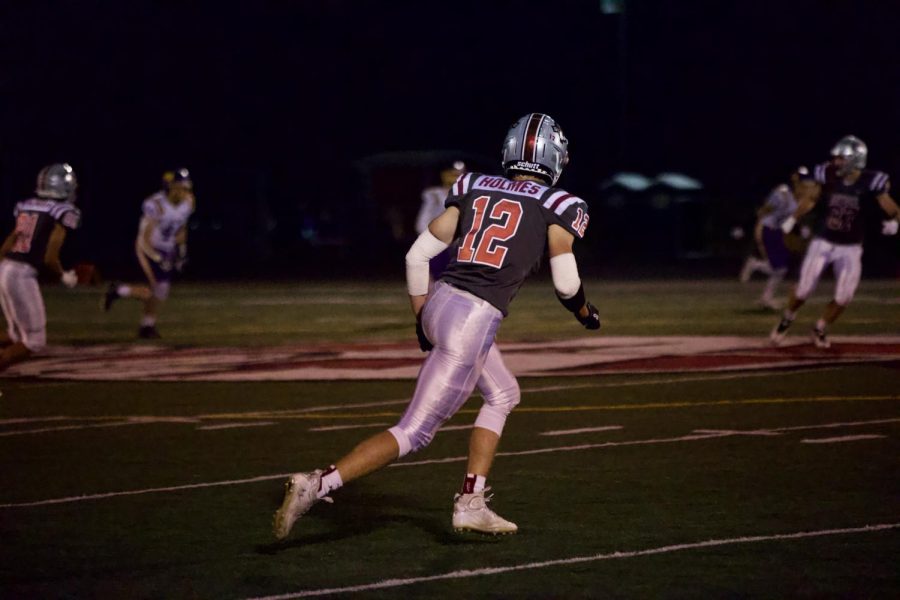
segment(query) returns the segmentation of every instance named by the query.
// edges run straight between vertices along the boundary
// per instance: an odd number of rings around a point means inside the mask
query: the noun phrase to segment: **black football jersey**
[[[13,213],[17,223],[15,229],[18,235],[15,243],[6,257],[18,261],[27,263],[38,269],[42,269],[50,236],[54,226],[58,223],[70,230],[78,229],[81,219],[80,211],[72,204],[68,202],[59,202],[48,199],[34,198],[17,203]]]
[[[468,173],[460,177],[452,187],[445,202],[445,207],[456,206],[460,211],[457,235],[450,247],[451,260],[440,279],[490,302],[506,316],[509,304],[520,288],[527,276],[539,268],[546,247],[548,226],[555,223],[579,238],[583,237],[589,220],[587,203],[559,188],[548,187],[534,181],[514,181],[501,176]]]
[[[884,172],[864,169],[854,183],[848,184],[837,174],[836,167],[830,163],[824,163],[815,167],[814,174],[815,180],[822,185],[822,194],[817,204],[818,218],[816,236],[837,244],[862,244],[865,232],[865,223],[869,214],[875,212],[879,209],[877,197],[889,190],[889,176]]]

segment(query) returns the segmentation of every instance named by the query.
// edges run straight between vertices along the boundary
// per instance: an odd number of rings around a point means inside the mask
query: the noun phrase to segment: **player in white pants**
[[[64,271],[58,256],[68,231],[77,229],[80,223],[80,212],[74,203],[77,181],[72,167],[67,164],[53,164],[42,169],[37,177],[36,197],[19,202],[13,211],[17,222],[0,249],[0,305],[7,320],[8,328],[5,335],[0,335],[0,371],[44,349],[46,342],[46,312],[38,281],[40,271],[49,273],[70,288],[78,283],[74,270]]]
[[[520,394],[516,379],[505,365],[493,339],[509,305],[527,276],[541,264],[546,247],[549,253],[552,276],[561,303],[589,330],[601,327],[596,308],[586,301],[572,250],[574,240],[582,238],[589,221],[586,202],[553,186],[568,159],[567,142],[558,125],[547,115],[533,113],[520,119],[507,134],[503,151],[503,165],[507,177],[466,173],[451,187],[443,211],[418,238],[407,255],[407,285],[421,350],[430,351],[421,369],[412,401],[396,425],[365,440],[327,469],[295,474],[288,480],[282,505],[275,515],[273,531],[278,540],[287,536],[293,525],[311,506],[348,482],[381,469],[397,459],[427,446],[440,427],[459,410],[477,385],[485,398],[470,435],[467,469],[460,492],[454,496],[452,523],[454,529],[493,534],[514,533],[519,528],[487,507],[486,482],[508,415],[519,402]],[[451,262],[429,293],[429,260],[450,247]]]
[[[808,188],[799,201],[797,211],[782,224],[782,230],[786,233],[791,231],[797,220],[818,206],[823,206],[819,219],[816,235],[808,248],[801,268],[800,277],[781,319],[770,334],[770,339],[775,346],[782,342],[798,311],[813,292],[825,268],[832,264],[836,281],[835,295],[813,328],[812,337],[817,347],[826,348],[831,347],[825,329],[837,320],[852,300],[861,276],[865,218],[879,210],[891,220],[883,222],[882,234],[891,235],[897,232],[900,209],[889,194],[890,182],[887,173],[865,169],[868,147],[855,136],[845,136],[832,148],[832,160],[817,166],[814,172],[815,186]]]

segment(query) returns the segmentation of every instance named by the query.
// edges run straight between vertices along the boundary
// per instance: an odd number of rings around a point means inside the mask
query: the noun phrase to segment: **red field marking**
[[[38,357],[9,369],[3,376],[61,380],[144,381],[251,381],[415,379],[425,355],[412,343],[354,343],[244,348],[212,347],[172,348],[162,346],[104,345],[81,347],[53,347]],[[671,336],[667,337],[611,337],[538,343],[501,343],[500,347],[511,370],[518,376],[576,376],[633,373],[704,372],[804,368],[826,365],[869,363],[900,365],[900,336],[834,338],[832,349],[821,350],[804,341],[795,341],[785,347],[773,348],[760,338]]]

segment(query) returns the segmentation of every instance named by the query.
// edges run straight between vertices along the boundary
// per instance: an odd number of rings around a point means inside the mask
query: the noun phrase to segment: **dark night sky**
[[[539,2],[351,2],[345,0],[286,2],[189,3],[132,1],[20,2],[0,8],[0,103],[0,207],[8,207],[30,191],[36,170],[50,161],[67,160],[77,169],[90,237],[104,236],[127,253],[141,199],[155,189],[162,169],[185,164],[195,173],[202,216],[240,212],[250,197],[264,197],[275,218],[299,206],[338,206],[349,193],[353,161],[379,152],[453,148],[495,159],[507,127],[524,112],[548,112],[560,122],[571,141],[572,164],[560,184],[590,199],[600,181],[619,168],[653,174],[666,170],[679,170],[703,180],[712,194],[748,206],[796,164],[822,160],[835,139],[851,131],[870,144],[870,165],[897,174],[900,167],[900,9],[887,8],[894,3],[832,0],[785,2],[645,0],[630,1],[623,45],[620,16],[601,14],[599,0]],[[95,241],[90,250],[95,255],[108,251]]]

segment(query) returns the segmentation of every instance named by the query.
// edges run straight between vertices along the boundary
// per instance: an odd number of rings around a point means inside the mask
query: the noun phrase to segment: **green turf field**
[[[292,284],[176,284],[160,318],[159,328],[164,338],[158,342],[182,345],[268,345],[326,340],[336,341],[395,340],[415,339],[410,327],[411,317],[403,279],[390,282],[311,282]],[[764,284],[757,279],[744,286],[735,281],[710,280],[700,281],[614,282],[588,279],[584,284],[589,299],[600,308],[604,335],[766,335],[777,321],[777,315],[754,306]],[[107,314],[99,309],[101,289],[45,287],[48,320],[48,343],[93,343],[133,341],[139,318],[139,303],[120,299]],[[499,340],[542,340],[594,334],[582,331],[556,300],[549,280],[528,280],[511,306],[511,312],[500,329]],[[863,280],[852,304],[832,331],[836,334],[900,333],[900,283],[886,280]],[[825,279],[799,316],[796,327],[806,332],[829,299],[834,283]]]
[[[483,598],[896,597],[900,584],[900,373],[896,362],[795,370],[522,379],[522,403],[510,418],[492,476],[495,510],[521,527],[518,535],[498,538],[454,534],[450,526],[451,498],[462,480],[468,431],[480,402],[474,397],[427,449],[335,493],[335,503],[315,506],[284,543],[273,543],[269,529],[285,473],[327,465],[365,436],[394,423],[413,390],[413,381],[185,383],[0,380],[0,598],[238,598],[324,594],[342,588],[346,597]],[[166,344],[207,346],[410,339],[412,331],[402,283],[356,284],[177,286],[160,326]],[[766,334],[776,317],[752,308],[757,289],[729,282],[586,283],[603,315],[606,335]],[[99,292],[47,290],[50,344],[128,342],[136,329],[137,305],[118,305],[106,316],[97,309]],[[525,287],[502,331],[502,340],[542,340],[587,335],[564,312],[544,285]],[[834,334],[900,333],[896,283],[866,282]],[[806,329],[828,297],[827,282],[797,323]]]

